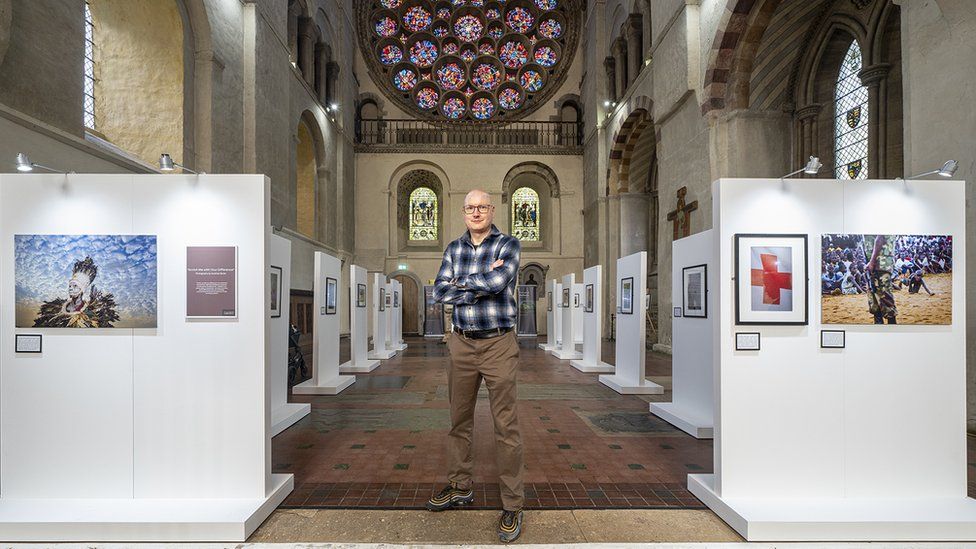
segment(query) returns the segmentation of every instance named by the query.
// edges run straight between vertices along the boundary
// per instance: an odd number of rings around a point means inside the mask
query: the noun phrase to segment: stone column
[[[628,17],[626,25],[627,58],[628,64],[627,79],[628,85],[633,83],[636,79],[641,70],[643,62],[643,55],[642,51],[643,41],[643,33],[641,15],[637,14],[633,14]]]
[[[620,214],[620,257],[648,250],[648,227],[649,195],[645,193],[633,193],[628,192],[619,194]]]
[[[627,47],[624,38],[618,38],[613,44],[613,55],[615,59],[615,88],[618,101],[625,95],[627,87]]]
[[[858,74],[863,85],[868,88],[868,177],[882,179],[887,177],[886,162],[886,135],[887,101],[886,86],[887,76],[891,68],[891,64],[883,63],[864,68]]]
[[[794,166],[798,167],[805,165],[810,156],[816,156],[822,159],[825,158],[823,152],[818,151],[818,133],[817,122],[822,106],[818,104],[804,107],[796,111],[796,117],[798,125],[797,140],[798,138],[796,149],[797,155],[794,159]],[[833,170],[832,166],[826,166],[828,169]]]
[[[311,18],[303,17],[299,19],[299,31],[298,66],[306,82],[313,86],[315,81],[314,75],[315,33],[314,24]]]
[[[340,70],[338,63],[331,61],[326,64],[326,73],[327,77],[326,84],[326,100],[329,105],[338,101],[339,96],[338,83],[338,77]]]
[[[322,43],[317,43],[315,49],[315,84],[314,88],[319,102],[323,104],[327,104],[327,93],[328,89],[327,76],[327,66],[329,62],[329,50],[328,46]]]
[[[604,59],[604,66],[606,75],[607,93],[607,98],[611,101],[616,101],[618,97],[616,90],[616,83],[615,70],[616,60],[611,56],[609,56]]]
[[[288,16],[287,33],[290,60],[297,65],[298,61],[298,31],[300,11],[297,2],[289,6]]]

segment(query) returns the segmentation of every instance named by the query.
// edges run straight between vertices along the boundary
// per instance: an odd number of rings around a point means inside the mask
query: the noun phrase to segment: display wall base
[[[573,349],[555,349],[550,351],[550,354],[561,360],[573,360],[582,358],[582,353]]]
[[[615,375],[599,375],[598,380],[602,383],[620,394],[664,394],[664,388],[660,385],[645,379],[639,380],[640,385],[634,384],[633,380],[625,379]]]
[[[520,333],[515,335],[520,338],[531,338],[538,337],[538,333]]]
[[[546,352],[549,352],[556,348],[554,345],[551,345],[547,343],[541,343],[537,345],[538,348]]]
[[[654,414],[676,427],[698,439],[709,439],[713,438],[713,423],[712,418],[707,418],[686,408],[676,406],[674,403],[650,403],[649,408],[650,412]]]
[[[272,411],[271,421],[272,425],[271,430],[271,436],[273,437],[280,433],[310,413],[310,403],[286,403]]]
[[[336,395],[353,384],[356,380],[355,376],[349,375],[340,375],[319,385],[315,385],[312,378],[300,384],[296,385],[292,388],[293,394],[322,395]]]
[[[339,366],[339,370],[340,374],[348,374],[367,373],[371,372],[380,366],[380,362],[377,360],[369,360],[369,359],[361,364],[354,365],[351,361],[344,363]]]
[[[386,360],[391,358],[396,355],[396,351],[388,349],[381,350],[373,350],[368,352],[367,358],[373,360]]]
[[[976,541],[976,500],[967,497],[879,499],[830,498],[816,499],[728,498],[722,498],[714,492],[714,474],[688,474],[688,489],[699,499],[748,541]]]
[[[293,474],[273,474],[270,494],[264,498],[214,499],[14,499],[0,498],[0,538],[6,542],[62,542],[75,541],[98,542],[244,542],[294,488]]]
[[[590,373],[611,374],[615,372],[615,367],[602,361],[598,363],[589,363],[582,360],[571,360],[571,366],[580,371],[586,373]]]
[[[408,347],[406,343],[402,342],[401,343],[395,344],[393,345],[393,349],[397,350],[395,351],[400,351],[404,350]]]

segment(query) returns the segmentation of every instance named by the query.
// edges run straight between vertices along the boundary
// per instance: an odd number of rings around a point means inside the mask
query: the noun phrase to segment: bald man
[[[482,378],[487,385],[496,441],[496,457],[503,509],[498,528],[499,540],[506,543],[516,540],[521,533],[524,497],[522,476],[523,454],[516,408],[519,346],[515,335],[516,315],[515,287],[520,257],[520,243],[516,238],[504,234],[493,224],[494,210],[490,195],[480,190],[473,190],[465,196],[463,214],[467,231],[447,246],[433,292],[438,302],[454,304],[453,330],[448,339],[451,362],[448,378],[452,427],[449,436],[449,485],[427,502],[427,510],[440,511],[473,502],[472,477],[473,462],[472,445],[475,406]]]

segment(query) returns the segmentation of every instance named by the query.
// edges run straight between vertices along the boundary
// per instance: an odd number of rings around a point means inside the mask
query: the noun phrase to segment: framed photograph
[[[585,286],[585,297],[584,312],[594,312],[594,284],[589,284]]]
[[[682,307],[673,307],[673,318],[678,318],[682,317]]]
[[[808,325],[808,303],[807,234],[736,234],[735,239],[734,264],[735,288],[735,323],[739,325]]]
[[[563,288],[562,293],[562,306],[563,308],[567,308],[569,307],[570,297],[569,299],[570,293],[570,289],[568,288]]]
[[[877,234],[822,234],[821,239],[821,271],[820,278],[822,324],[952,325],[953,264],[953,237],[948,235]]]
[[[367,286],[364,284],[357,284],[357,307],[361,308],[365,308],[367,305]]]
[[[386,295],[386,288],[379,288],[379,311],[385,311]]]
[[[756,332],[740,332],[735,334],[735,351],[760,351],[760,333]]]
[[[553,298],[551,290],[550,292],[547,292],[547,310],[548,312],[552,312],[553,308]]]
[[[15,334],[15,353],[42,353],[42,334]]]
[[[394,290],[393,295],[393,307],[395,308],[399,308],[400,306],[399,294],[398,290]]]
[[[620,296],[620,314],[633,314],[634,285],[634,281],[633,277],[629,277],[621,279]]]
[[[277,318],[281,317],[281,303],[282,281],[282,268],[272,265],[270,268],[270,318]]]
[[[707,318],[707,266],[706,264],[682,268],[682,275],[683,301],[683,313],[685,317],[698,318]]]
[[[842,349],[846,347],[846,332],[843,330],[821,330],[821,341],[820,348],[838,348]]]
[[[580,304],[580,294],[574,292],[573,297],[574,297],[573,302],[573,307],[575,308],[579,308]]]
[[[337,280],[333,278],[327,277],[326,280],[326,295],[325,314],[330,315],[336,314],[337,308]]]

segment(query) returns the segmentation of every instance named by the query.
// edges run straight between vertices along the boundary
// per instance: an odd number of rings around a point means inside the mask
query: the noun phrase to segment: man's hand
[[[504,261],[500,259],[493,262],[489,270],[490,271],[491,271],[504,265]]]

